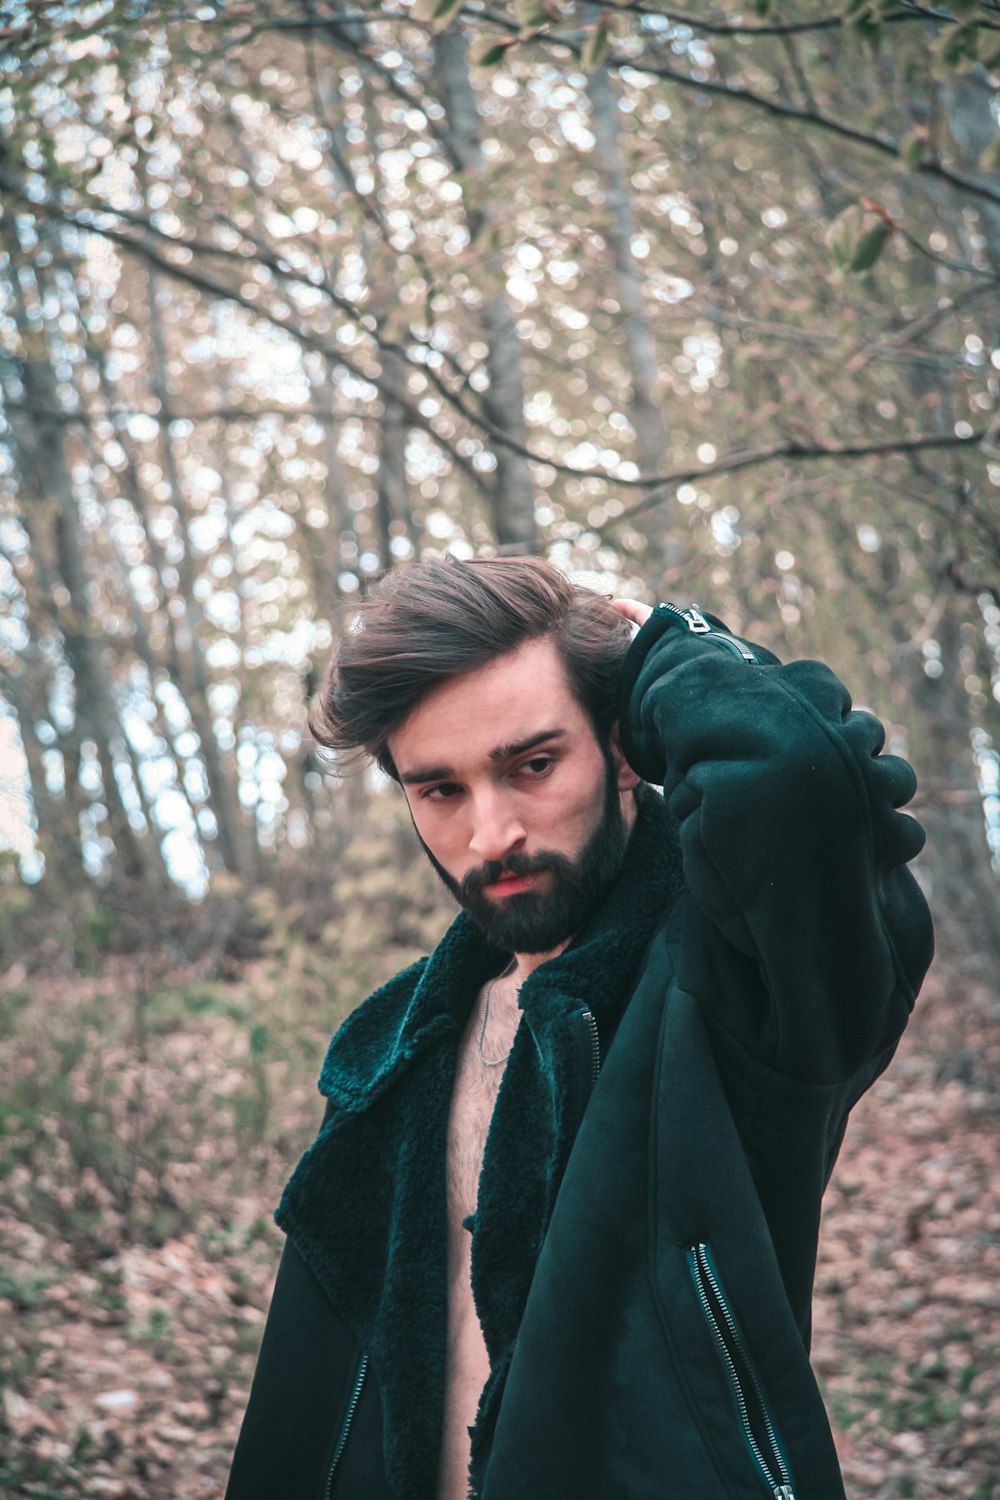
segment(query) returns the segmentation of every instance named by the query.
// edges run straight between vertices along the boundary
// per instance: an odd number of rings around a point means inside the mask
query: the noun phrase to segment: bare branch
[[[639,59],[612,54],[606,60],[606,66],[619,72],[626,68],[671,82],[680,86],[723,97],[748,105],[780,118],[795,120],[896,160],[902,159],[899,147],[891,138],[863,131],[845,122],[785,100],[758,94],[752,90],[701,77],[697,78],[676,69],[656,64],[644,56]],[[926,160],[910,169],[914,174],[930,176],[993,204],[1000,204],[1000,191],[986,181],[955,172],[938,161]],[[543,28],[520,39],[520,45],[543,43],[563,47],[579,58],[581,44],[568,35],[552,36]],[[489,14],[489,19],[517,36],[517,27],[507,19]],[[929,12],[914,12],[917,19],[936,18]],[[893,13],[895,19],[909,19],[910,15]],[[685,18],[684,24],[695,24],[693,18]],[[951,22],[952,17],[945,15],[940,18]],[[808,23],[816,29],[822,23]],[[833,24],[842,25],[842,17]]]
[[[629,481],[632,487],[649,484],[657,486],[637,504],[595,530],[601,533],[627,522],[671,498],[670,491],[678,485],[747,469],[783,459],[805,462],[825,459],[854,460],[893,454],[901,455],[929,449],[958,448],[983,441],[987,431],[981,430],[964,437],[951,434],[932,434],[875,443],[835,446],[794,442],[731,455],[715,463],[677,471],[654,479]],[[627,481],[613,480],[619,486]]]
[[[629,59],[611,58],[608,64],[619,71],[625,67],[693,89],[738,101],[780,118],[795,120],[897,160],[902,159],[899,147],[891,138],[864,132],[844,122],[785,100],[772,98],[741,88],[709,79],[695,78],[678,70],[644,60],[638,63]],[[1000,191],[984,181],[955,172],[936,161],[928,160],[911,169],[915,175],[927,175],[948,183],[953,187],[994,204],[1000,204]]]
[[[622,523],[664,502],[676,485],[784,459],[806,462],[824,458],[853,459],[896,453],[913,453],[927,449],[958,448],[981,442],[988,436],[985,428],[963,437],[948,433],[834,447],[818,443],[793,442],[734,454],[715,463],[639,478],[619,476],[606,469],[583,469],[539,453],[492,424],[481,411],[470,410],[430,363],[414,360],[401,344],[385,341],[362,321],[350,303],[343,308],[365,329],[379,347],[401,353],[411,367],[421,372],[453,410],[473,426],[526,459],[572,477],[598,477],[615,488],[645,491],[643,499],[609,525]],[[210,276],[174,262],[133,235],[86,222],[48,200],[36,200],[0,170],[0,185],[18,196],[36,212],[99,235],[140,256],[169,275],[215,297],[232,301],[296,338],[299,342],[344,366],[360,379],[378,386],[378,375],[348,360],[342,348],[304,329],[289,327],[287,319],[257,305],[236,289]],[[471,464],[437,434],[416,403],[404,399],[400,403],[412,424],[427,432],[481,488],[482,483]]]

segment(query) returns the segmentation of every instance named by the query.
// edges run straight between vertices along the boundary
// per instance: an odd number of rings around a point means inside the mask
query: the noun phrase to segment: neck
[[[544,953],[531,953],[515,954],[515,965],[511,973],[512,977],[519,987],[539,966],[562,953],[573,939],[571,937],[549,951]]]

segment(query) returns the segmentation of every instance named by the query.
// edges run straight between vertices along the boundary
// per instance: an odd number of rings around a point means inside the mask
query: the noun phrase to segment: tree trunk
[[[638,465],[643,477],[663,473],[667,467],[667,436],[660,376],[652,331],[643,302],[642,276],[632,250],[633,231],[628,172],[621,153],[618,104],[606,63],[589,77],[587,86],[596,144],[597,167],[604,193],[606,213],[603,235],[611,256],[615,294],[619,306],[631,392],[628,414],[636,434]],[[662,578],[673,578],[682,570],[689,551],[673,533],[668,519],[662,519],[651,540],[653,569]],[[665,518],[671,513],[663,506],[658,514]]]
[[[985,70],[978,66],[968,73],[951,75],[939,88],[949,130],[957,148],[962,169],[977,176],[980,172],[979,158],[996,137],[997,121],[994,112],[996,93]],[[1000,268],[1000,208],[980,199],[974,207],[986,242],[987,255],[992,268]],[[956,216],[956,229],[962,233],[961,216]]]
[[[90,582],[80,543],[82,526],[64,447],[65,425],[58,420],[61,407],[55,378],[41,328],[29,319],[17,275],[18,247],[8,244],[15,273],[10,279],[15,315],[25,351],[20,372],[29,414],[12,414],[11,427],[17,463],[25,493],[22,504],[25,525],[34,543],[39,543],[42,516],[51,514],[56,567],[68,600],[63,604],[53,600],[65,652],[74,676],[75,714],[83,736],[92,740],[96,748],[110,838],[124,878],[142,885],[158,884],[157,857],[133,831],[115,767],[126,741],[101,640],[102,630],[91,609]]]
[[[632,250],[633,229],[627,170],[621,154],[618,105],[606,63],[590,76],[587,87],[596,142],[596,159],[605,197],[606,213],[603,235],[611,255],[616,300],[619,304],[631,389],[630,419],[636,433],[639,467],[643,476],[662,472],[666,466],[667,437],[660,386],[660,377],[651,327],[643,305],[641,273]]]
[[[463,199],[470,241],[484,239],[495,220],[495,211],[484,182],[478,111],[467,67],[464,36],[459,27],[451,27],[434,37],[434,77],[446,117],[443,128],[447,146],[457,170],[464,174]],[[527,443],[521,358],[513,313],[505,289],[499,289],[483,305],[481,319],[487,349],[486,366],[490,384],[483,397],[483,410],[490,425],[523,446]],[[533,489],[529,465],[524,456],[495,436],[491,439],[498,467],[491,497],[494,529],[498,545],[509,551],[532,551],[537,543]]]
[[[928,833],[928,850],[925,860],[932,882],[931,903],[937,912],[950,914],[956,930],[945,929],[939,934],[953,954],[981,957],[985,969],[995,975],[1000,964],[1000,889],[989,862],[981,800],[976,795],[976,775],[971,744],[972,722],[962,663],[961,598],[953,598],[934,631],[940,650],[941,675],[932,677],[920,671],[912,693],[922,715],[928,764],[934,768],[928,787],[928,801],[916,810]],[[960,801],[949,800],[948,793],[973,793]]]
[[[382,368],[379,383],[382,399],[382,412],[379,430],[379,463],[377,475],[376,519],[380,558],[383,569],[391,566],[393,559],[391,547],[394,521],[401,522],[413,546],[413,526],[406,458],[408,425],[402,399],[406,393],[406,362],[401,352],[383,345],[380,354]],[[389,277],[372,287],[372,307],[380,328],[384,328],[399,293]]]
[[[205,617],[195,594],[195,572],[191,556],[188,507],[171,430],[172,398],[167,375],[167,355],[159,303],[162,281],[151,267],[147,274],[148,290],[147,306],[151,344],[151,386],[159,404],[158,417],[162,466],[170,497],[178,518],[178,562],[179,592],[175,597],[184,609],[174,631],[178,675],[189,714],[198,739],[217,825],[219,855],[226,870],[247,878],[253,877],[254,855],[251,832],[242,815],[236,785],[235,763],[225,764],[216,739],[208,697],[209,677],[198,631]]]
[[[46,671],[33,643],[29,651],[21,654],[22,669],[18,675],[0,671],[0,690],[16,716],[27,767],[30,798],[36,824],[37,847],[45,862],[45,883],[56,899],[78,888],[83,868],[80,822],[82,790],[72,779],[64,756],[65,789],[61,797],[50,793],[43,757],[47,747],[37,736],[35,726],[48,717],[47,693],[49,684],[36,675],[36,668]]]

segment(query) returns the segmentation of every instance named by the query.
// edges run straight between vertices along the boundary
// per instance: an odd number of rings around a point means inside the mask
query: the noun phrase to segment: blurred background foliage
[[[937,857],[990,895],[990,853],[1000,849],[996,750],[1000,564],[1000,433],[996,420],[1000,236],[995,69],[1000,68],[1000,8],[963,2],[945,11],[873,1],[712,9],[703,19],[654,5],[599,6],[530,0],[493,7],[424,0],[409,6],[207,4],[192,10],[150,0],[10,7],[0,40],[0,466],[0,679],[7,835],[40,905],[170,903],[175,892],[200,897],[223,872],[249,890],[332,854],[373,787],[330,787],[302,734],[306,701],[351,605],[388,565],[433,551],[537,550],[597,586],[704,602],[786,654],[824,655],[881,714],[921,772],[927,816],[951,830]]]
[[[120,1246],[170,1244],[191,1233],[229,1259],[238,1307],[248,1300],[231,1260],[256,1242],[286,1165],[315,1122],[311,1077],[331,1027],[361,995],[434,942],[447,915],[392,791],[370,775],[331,776],[304,731],[307,703],[353,607],[389,565],[424,555],[536,552],[607,592],[699,602],[785,656],[823,656],[887,723],[890,747],[912,758],[922,781],[915,808],[931,835],[919,872],[935,907],[948,983],[995,986],[1000,808],[1000,153],[998,0],[773,0],[674,7],[559,0],[274,1],[95,0],[94,4],[8,1],[0,10],[0,848],[0,1042],[5,1050],[5,1204],[65,1242],[87,1276]],[[0,1479],[74,1494],[75,1449],[41,1458]],[[947,1077],[980,1088],[988,1050],[956,1036]],[[254,1328],[235,1351],[238,1389],[254,1344]],[[16,1293],[31,1310],[43,1293],[26,1281]]]

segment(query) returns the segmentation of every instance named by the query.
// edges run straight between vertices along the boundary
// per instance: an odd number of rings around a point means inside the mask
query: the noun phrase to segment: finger
[[[636,600],[619,598],[611,601],[613,608],[627,618],[641,627],[651,615],[653,609],[648,605]]]

